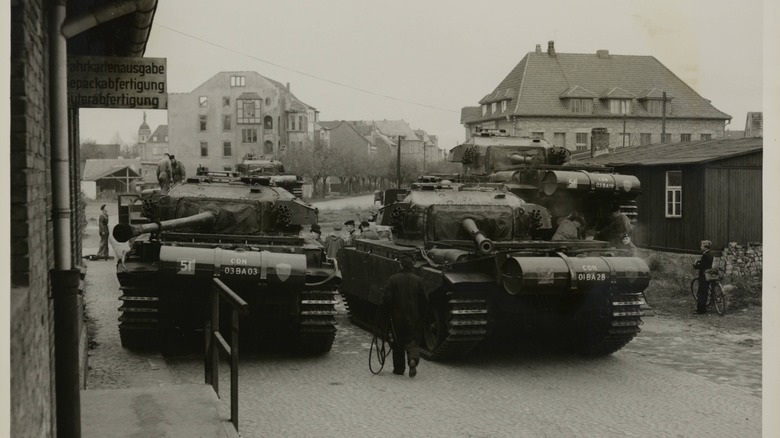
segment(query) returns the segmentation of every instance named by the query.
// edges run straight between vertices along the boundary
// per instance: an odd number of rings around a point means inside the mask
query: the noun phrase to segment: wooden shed
[[[730,242],[762,242],[762,186],[763,138],[741,138],[667,144],[659,144],[619,149],[609,154],[582,160],[591,163],[612,166],[617,172],[638,176],[643,191],[637,200],[639,216],[632,239],[640,247],[666,251],[698,252],[700,240],[712,240],[714,248],[722,248]]]

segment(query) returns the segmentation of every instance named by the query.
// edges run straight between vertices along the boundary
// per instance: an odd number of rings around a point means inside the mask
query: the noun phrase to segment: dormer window
[[[501,111],[504,112],[506,111],[507,107],[507,101],[505,100],[501,102]]]
[[[569,99],[569,108],[572,113],[591,114],[593,107],[593,99]]]
[[[487,104],[483,104],[482,107],[482,114],[483,116],[487,114]]]
[[[613,114],[631,114],[631,105],[632,101],[629,99],[610,99],[610,112]]]
[[[491,105],[491,112],[493,115],[496,111],[497,107],[497,103],[495,102],[494,101]]]

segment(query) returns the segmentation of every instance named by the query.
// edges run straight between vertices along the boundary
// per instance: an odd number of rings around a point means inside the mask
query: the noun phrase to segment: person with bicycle
[[[698,284],[697,305],[696,314],[705,314],[709,291],[709,283],[706,276],[706,271],[713,267],[713,257],[710,251],[712,242],[708,240],[702,240],[700,246],[702,253],[701,258],[694,263],[694,268],[698,270]]]

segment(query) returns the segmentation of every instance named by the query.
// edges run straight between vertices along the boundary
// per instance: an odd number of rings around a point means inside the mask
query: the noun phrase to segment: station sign
[[[68,104],[72,108],[167,109],[167,101],[166,58],[99,57],[95,56],[68,56],[67,64]]]

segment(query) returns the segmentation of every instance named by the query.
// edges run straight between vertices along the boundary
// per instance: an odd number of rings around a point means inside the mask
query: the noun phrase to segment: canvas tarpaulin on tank
[[[473,219],[480,231],[489,239],[499,241],[512,239],[513,227],[513,211],[511,207],[506,205],[434,205],[429,207],[426,219],[430,225],[426,226],[428,230],[433,229],[434,236],[427,236],[435,240],[472,240],[471,236],[462,227],[463,220],[468,218]]]
[[[257,203],[237,200],[203,200],[188,198],[182,198],[177,201],[175,208],[175,217],[180,218],[189,216],[204,212],[211,212],[215,214],[216,219],[213,225],[209,230],[214,233],[237,234],[256,234],[262,232],[262,224]],[[200,227],[189,228],[180,231],[197,231]]]
[[[485,153],[485,167],[486,173],[491,173],[498,170],[504,169],[523,164],[544,164],[545,160],[545,151],[543,147],[489,146]]]

